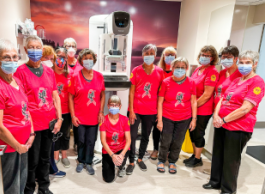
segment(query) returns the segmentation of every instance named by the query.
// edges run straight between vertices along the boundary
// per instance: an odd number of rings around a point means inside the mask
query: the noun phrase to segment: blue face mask
[[[118,114],[120,111],[120,109],[115,107],[110,107],[109,112],[114,115]]]
[[[174,70],[173,75],[178,78],[179,78],[183,77],[186,73],[186,70],[181,68],[182,69],[177,68],[175,69]]]
[[[227,59],[223,59],[222,58],[221,63],[225,68],[230,68],[233,64],[233,62],[234,64],[233,59],[229,59],[225,58]]]
[[[205,57],[201,56],[199,60],[199,63],[202,65],[206,65],[210,64],[211,60],[209,57]]]
[[[31,61],[36,62],[37,62],[41,59],[42,55],[42,49],[29,49],[27,50],[28,52],[28,56]]]
[[[244,76],[249,74],[252,70],[252,64],[248,64],[244,65],[243,64],[239,64],[238,67],[239,72],[243,75],[244,75]]]
[[[155,59],[154,55],[149,55],[151,56],[144,56],[144,61],[147,65],[151,65],[154,61]]]
[[[11,74],[15,73],[18,67],[18,63],[13,61],[8,62],[4,61],[1,61],[1,65],[2,63],[1,67],[2,71],[6,74]]]
[[[175,56],[174,56],[168,55],[170,56],[165,56],[165,60],[164,60],[167,65],[170,65],[171,63],[175,58]]]
[[[83,60],[83,65],[87,70],[91,70],[94,64],[94,61],[92,60],[87,59],[89,60]]]

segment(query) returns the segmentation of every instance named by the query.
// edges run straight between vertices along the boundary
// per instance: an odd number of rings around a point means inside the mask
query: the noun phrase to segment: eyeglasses
[[[186,67],[172,67],[175,69],[186,69]]]
[[[222,56],[221,59],[233,59],[234,57],[233,56],[227,57],[229,56]]]
[[[76,47],[75,45],[65,45],[65,49],[66,47],[67,49],[71,47],[73,48],[77,48]]]
[[[19,56],[18,55],[14,55],[13,57],[6,55],[7,56],[3,56],[2,59],[4,61],[18,61],[19,60]]]
[[[206,55],[202,54],[199,56],[205,57],[209,57],[209,58],[213,56],[209,55]]]
[[[52,141],[55,142],[64,134],[62,132],[58,132],[58,133],[53,135],[53,137]]]
[[[108,105],[112,108],[119,108],[120,105],[118,104],[110,104]]]
[[[62,58],[65,59],[66,57],[61,55],[57,55],[58,58]]]

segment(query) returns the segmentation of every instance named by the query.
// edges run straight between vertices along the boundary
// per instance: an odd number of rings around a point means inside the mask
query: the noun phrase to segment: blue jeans
[[[54,147],[55,143],[53,142],[51,150],[50,159],[50,174],[54,174],[58,172],[59,171],[55,162],[54,157]]]

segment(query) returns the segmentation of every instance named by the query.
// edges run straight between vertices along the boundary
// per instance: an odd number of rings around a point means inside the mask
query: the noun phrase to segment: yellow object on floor
[[[187,153],[193,153],[193,148],[190,136],[190,134],[189,130],[187,130],[184,141],[182,145],[182,151],[186,152]]]

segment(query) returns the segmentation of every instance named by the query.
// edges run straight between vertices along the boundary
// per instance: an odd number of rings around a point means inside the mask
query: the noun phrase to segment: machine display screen
[[[125,27],[125,21],[118,21],[116,20],[115,22],[118,27]]]
[[[130,15],[128,13],[122,12],[115,12],[114,14],[114,18],[116,26],[120,28],[124,28],[128,26],[130,19]]]

